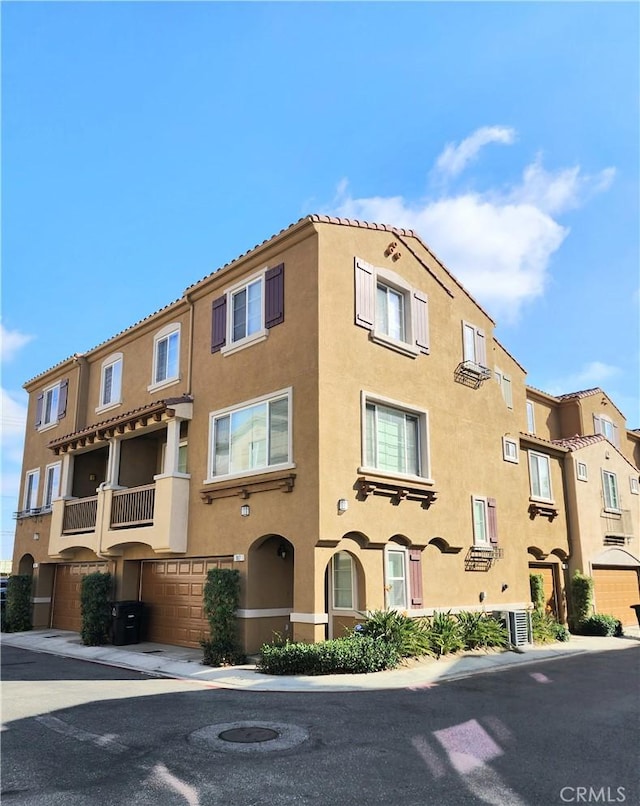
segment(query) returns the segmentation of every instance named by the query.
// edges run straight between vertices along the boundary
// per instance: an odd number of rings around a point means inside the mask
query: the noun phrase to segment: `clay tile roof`
[[[567,448],[572,451],[603,441],[607,441],[606,437],[601,434],[596,434],[594,435],[576,435],[572,437],[555,440],[552,440],[553,444],[557,444]]]
[[[558,398],[560,400],[564,400],[589,397],[596,394],[603,394],[602,389],[598,387],[588,389],[565,394],[559,395]]]

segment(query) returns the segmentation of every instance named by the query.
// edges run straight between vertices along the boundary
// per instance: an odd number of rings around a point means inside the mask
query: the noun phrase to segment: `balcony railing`
[[[63,534],[70,534],[94,531],[96,526],[97,506],[98,496],[69,501],[65,501],[63,525]]]
[[[632,538],[634,533],[632,515],[630,510],[623,509],[616,512],[614,511],[602,510],[601,515],[602,534],[604,538],[613,537],[619,537]]]
[[[114,529],[153,524],[153,517],[155,497],[155,484],[143,486],[114,492],[113,495],[111,511],[110,528]]]

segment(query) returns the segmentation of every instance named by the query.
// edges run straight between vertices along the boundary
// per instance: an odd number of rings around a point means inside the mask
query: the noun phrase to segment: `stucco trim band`
[[[329,619],[327,613],[296,613],[292,612],[290,615],[290,621],[294,623],[321,624],[327,624]]]

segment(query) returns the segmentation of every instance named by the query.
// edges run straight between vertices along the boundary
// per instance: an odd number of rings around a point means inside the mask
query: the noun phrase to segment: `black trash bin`
[[[118,602],[113,602],[111,606],[112,622],[112,641],[113,645],[120,646],[139,643],[140,641],[143,607],[143,603],[138,601],[122,601]]]
[[[636,615],[638,622],[639,627],[640,625],[640,604],[634,604],[636,605],[631,605],[630,608],[635,610]]]

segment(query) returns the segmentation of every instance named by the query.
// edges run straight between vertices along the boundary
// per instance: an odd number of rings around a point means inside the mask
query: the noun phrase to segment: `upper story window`
[[[180,324],[173,324],[165,327],[154,336],[154,343],[152,384],[147,388],[150,392],[179,381],[180,328]]]
[[[616,512],[620,511],[620,504],[616,474],[609,471],[603,470],[602,475],[604,505],[605,509]]]
[[[633,494],[638,495],[640,492],[639,480],[637,476],[630,476],[630,492]]]
[[[375,267],[356,257],[355,262],[355,323],[370,331],[372,340],[412,357],[429,352],[427,296],[420,291],[414,289],[399,275],[389,270]]]
[[[43,508],[50,510],[53,500],[59,496],[60,492],[60,485],[61,463],[59,462],[47,466],[45,470],[45,483],[43,499]]]
[[[482,547],[489,546],[493,543],[497,543],[497,530],[496,499],[478,496],[472,496],[472,505],[474,545]]]
[[[462,322],[463,338],[463,361],[472,363],[486,369],[487,360],[486,355],[486,340],[484,331],[474,325],[464,321]]]
[[[583,462],[576,462],[576,467],[577,479],[583,481],[588,481],[588,471],[587,464]]]
[[[602,434],[615,446],[619,448],[619,430],[617,425],[609,418],[603,415],[594,415],[594,432],[597,434]]]
[[[251,278],[233,286],[224,294],[212,302],[212,336],[211,353],[220,352],[227,354],[266,338],[270,329],[284,321],[284,263],[275,267],[264,270]]]
[[[530,490],[531,496],[535,498],[547,501],[553,501],[552,494],[549,456],[534,452],[529,452]]]
[[[519,463],[519,458],[518,445],[517,441],[505,436],[502,438],[503,448],[503,460],[514,463]]]
[[[508,408],[513,410],[512,382],[510,377],[506,375],[500,370],[496,369],[494,374],[499,385],[504,399]]]
[[[37,504],[38,493],[40,473],[40,469],[35,469],[27,472],[25,478],[25,482],[23,504],[23,511],[28,512],[36,508]]]
[[[68,380],[64,380],[53,385],[45,389],[37,398],[36,420],[35,427],[42,430],[56,425],[66,414],[68,391]]]
[[[427,442],[427,413],[393,405],[384,400],[369,399],[364,394],[364,418],[363,460],[366,468],[383,471],[394,474],[429,477]]]
[[[212,413],[210,417],[210,447],[209,480],[216,480],[224,477],[242,475],[291,466],[291,421],[290,412],[291,390],[285,390],[276,394],[251,401],[240,406]]]
[[[122,378],[122,371],[123,361],[121,353],[116,353],[103,361],[101,367],[100,403],[96,410],[99,411],[117,405],[121,403]]]
[[[526,400],[527,426],[527,431],[531,434],[535,434],[535,423],[534,406],[532,401]]]

